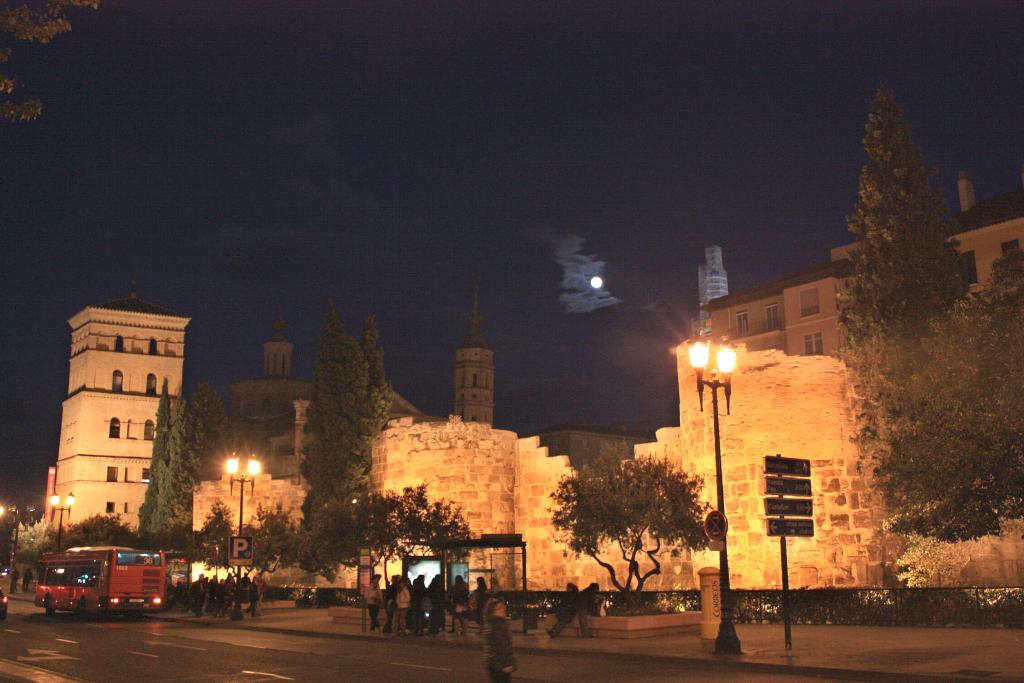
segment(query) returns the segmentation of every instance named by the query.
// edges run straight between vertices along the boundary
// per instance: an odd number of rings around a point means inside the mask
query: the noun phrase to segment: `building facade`
[[[185,329],[191,319],[140,299],[134,291],[126,298],[86,307],[68,320],[71,330],[71,342],[67,399],[63,401],[60,439],[56,468],[55,493],[63,497],[74,494],[70,520],[74,521],[98,514],[117,514],[123,521],[136,526],[148,481],[157,409],[163,384],[167,384],[169,395],[175,399],[181,394],[185,346]],[[47,519],[53,517],[47,500]]]
[[[699,317],[692,322],[692,335],[705,337],[710,336],[712,323],[710,315],[706,307],[711,301],[725,296],[729,294],[727,273],[724,268],[721,247],[717,245],[712,245],[705,248],[705,263],[698,266],[698,291],[700,311]]]

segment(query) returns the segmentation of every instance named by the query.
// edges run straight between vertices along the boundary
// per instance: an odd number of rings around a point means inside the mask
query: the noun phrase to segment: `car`
[[[8,602],[9,598],[4,594],[2,589],[0,589],[0,621],[6,620],[7,614]]]

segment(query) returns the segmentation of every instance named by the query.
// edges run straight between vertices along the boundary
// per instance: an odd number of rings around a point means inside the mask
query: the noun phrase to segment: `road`
[[[479,652],[424,642],[367,641],[308,637],[176,623],[116,619],[86,620],[66,614],[48,618],[31,604],[12,600],[9,618],[0,624],[0,680],[34,680],[44,683],[64,683],[68,681],[236,681],[250,683],[281,681],[344,681],[434,683],[457,681],[486,682]],[[748,673],[713,663],[703,666],[673,664],[640,659],[594,657],[566,654],[519,654],[515,681],[645,681],[654,682],[690,680],[751,681],[794,681],[819,679]],[[50,678],[30,666],[60,675]]]

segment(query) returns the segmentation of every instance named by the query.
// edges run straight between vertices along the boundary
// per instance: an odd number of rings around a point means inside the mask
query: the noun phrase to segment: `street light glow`
[[[60,505],[60,496],[58,495],[52,495],[49,500],[50,504],[55,507]]]
[[[237,457],[231,457],[226,462],[226,470],[229,474],[233,474],[237,473],[239,466],[239,461]]]
[[[260,473],[261,469],[260,461],[250,458],[248,461],[247,469],[249,474],[254,476]]]
[[[689,347],[689,358],[692,367],[696,369],[703,369],[707,367],[709,355],[709,350],[708,345],[704,342],[696,342]]]
[[[75,500],[74,496],[73,494],[69,494],[66,498],[66,506],[70,507],[74,504]]]
[[[724,347],[718,351],[717,358],[718,370],[726,375],[730,374],[735,370],[736,364],[736,351],[729,347]]]

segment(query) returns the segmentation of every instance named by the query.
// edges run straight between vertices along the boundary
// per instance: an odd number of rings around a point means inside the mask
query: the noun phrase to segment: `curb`
[[[555,649],[537,647],[514,642],[515,651],[522,654],[557,656],[564,654],[615,659],[627,658],[652,660],[664,663],[696,664],[705,666],[715,664],[753,673],[804,675],[844,680],[861,680],[929,683],[935,681],[944,681],[954,683],[967,683],[981,681],[1019,681],[1024,679],[989,675],[969,676],[935,673],[911,673],[869,669],[854,669],[738,660],[729,655],[714,659],[698,657],[612,652],[568,647]],[[440,645],[457,649],[479,651],[482,643],[474,640],[464,640],[423,641],[413,638],[385,638],[379,635],[370,635],[358,633],[332,633],[268,626],[242,625],[237,622],[202,622],[186,617],[149,617],[154,620],[205,626],[213,628],[239,628],[258,632],[326,639],[389,642],[401,645],[422,644]]]

